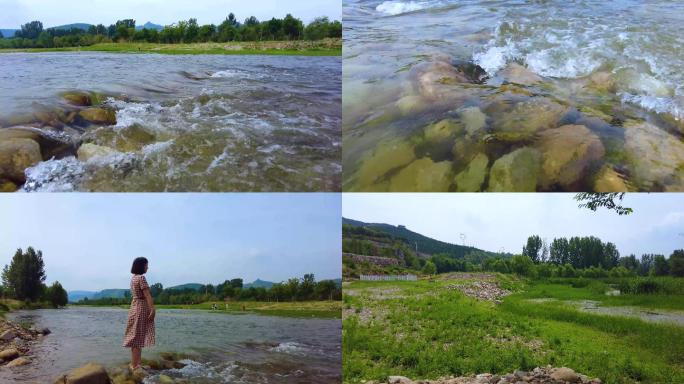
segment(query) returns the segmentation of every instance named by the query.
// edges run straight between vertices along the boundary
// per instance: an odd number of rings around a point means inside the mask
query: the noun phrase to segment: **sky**
[[[572,194],[539,193],[525,194],[508,193],[502,194],[479,193],[475,194],[423,194],[344,194],[342,211],[344,217],[367,222],[406,225],[409,230],[446,242],[461,244],[461,233],[466,235],[466,244],[490,251],[500,252],[502,248],[507,252],[520,254],[528,236],[536,234],[550,242],[556,237],[587,236],[593,235],[603,240],[615,243],[621,255],[654,253],[669,256],[673,250],[684,248],[684,194],[666,193],[644,194],[626,194],[622,205],[633,208],[634,213],[628,216],[620,216],[613,211],[580,209]]]
[[[200,24],[220,24],[232,11],[241,21],[252,15],[261,20],[267,20],[273,17],[281,18],[290,13],[307,23],[320,16],[326,16],[332,19],[341,20],[341,0],[299,0],[293,1],[271,0],[198,0],[192,1],[182,0],[46,0],[0,0],[0,29],[18,29],[21,25],[34,20],[40,20],[45,28],[80,22],[94,24],[110,25],[121,19],[134,18],[139,26],[149,21],[158,24],[165,25],[195,17]]]
[[[317,280],[341,277],[341,196],[334,194],[269,194],[265,193],[219,194],[16,194],[0,196],[0,268],[9,263],[17,248],[33,247],[43,252],[48,285],[57,280],[69,291],[80,290],[97,291],[110,288],[129,288],[131,261],[141,255],[149,259],[147,281],[151,284],[160,282],[166,287],[187,283],[217,284],[231,278],[242,277],[246,283],[258,279],[276,282],[314,272]]]

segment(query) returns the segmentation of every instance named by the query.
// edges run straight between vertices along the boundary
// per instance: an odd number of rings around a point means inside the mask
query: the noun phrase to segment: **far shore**
[[[276,41],[209,43],[175,44],[140,43],[104,43],[80,47],[38,48],[0,49],[0,53],[29,53],[52,52],[95,52],[128,53],[163,54],[172,55],[197,54],[234,55],[271,55],[294,56],[342,56],[342,39],[325,39],[318,41]]]
[[[236,314],[255,313],[263,315],[306,318],[341,318],[342,301],[317,301],[295,302],[272,302],[238,301],[236,302],[208,302],[184,305],[180,304],[168,305],[155,304],[156,309],[177,309],[200,310],[212,310],[212,305],[216,304],[218,308],[215,312],[219,313]],[[71,307],[110,307],[127,309],[129,305],[110,305],[70,304]]]

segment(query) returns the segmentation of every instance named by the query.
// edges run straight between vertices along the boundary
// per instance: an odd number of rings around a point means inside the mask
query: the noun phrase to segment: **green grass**
[[[270,302],[262,302],[247,301],[243,302],[229,302],[227,311],[224,302],[207,302],[189,305],[154,305],[158,309],[179,309],[202,310],[211,310],[212,304],[217,304],[220,310],[216,313],[240,314],[255,313],[266,315],[290,317],[309,318],[341,318],[341,301],[320,301],[298,302],[282,302],[278,303]],[[128,305],[120,305],[119,308],[128,308]],[[245,310],[241,309],[244,304]]]
[[[26,52],[30,53],[51,52],[71,52],[76,51],[122,53],[147,53],[175,55],[186,54],[246,55],[271,55],[294,56],[341,56],[342,52],[341,40],[335,39],[330,41],[314,42],[266,42],[244,43],[211,43],[177,44],[129,43],[104,43],[81,47],[45,48],[0,49],[0,53]]]
[[[390,375],[401,375],[417,379],[430,379],[452,375],[457,376],[487,372],[500,374],[547,365],[570,367],[581,373],[600,378],[606,383],[679,383],[684,382],[684,327],[644,322],[634,318],[598,315],[581,312],[571,305],[558,301],[540,303],[530,302],[530,298],[550,297],[565,300],[600,299],[591,287],[575,288],[565,284],[527,283],[504,275],[502,285],[518,291],[504,299],[501,305],[476,300],[465,296],[458,291],[445,289],[447,285],[462,282],[443,280],[439,276],[432,282],[424,280],[416,282],[353,282],[345,285],[343,333],[343,374],[346,382],[355,383],[365,380],[384,380]],[[613,305],[643,305],[654,308],[669,300],[678,302],[663,308],[680,308],[683,299],[621,296],[616,297],[602,296],[599,301]],[[375,316],[372,321],[366,321],[369,309]]]

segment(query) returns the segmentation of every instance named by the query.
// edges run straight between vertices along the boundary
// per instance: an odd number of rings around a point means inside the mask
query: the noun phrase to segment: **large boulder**
[[[114,110],[106,108],[88,108],[79,112],[79,115],[85,120],[91,123],[97,124],[108,125],[112,125],[116,124],[116,115]]]
[[[610,166],[606,165],[597,174],[594,184],[594,191],[602,193],[619,192],[625,192],[629,190],[626,182],[623,176],[618,173]]]
[[[544,80],[538,75],[527,68],[519,64],[512,62],[507,65],[498,75],[502,77],[504,81],[517,84],[524,85],[531,85],[536,84]]]
[[[477,107],[468,107],[459,110],[459,116],[462,123],[464,124],[467,135],[472,136],[477,136],[482,132],[486,125],[486,115]]]
[[[536,191],[537,182],[541,166],[541,155],[535,148],[523,147],[503,156],[495,161],[490,170],[489,187],[489,191],[494,192],[532,192]]]
[[[30,364],[30,360],[24,357],[20,357],[13,360],[6,365],[6,367],[14,367],[21,366],[25,365]]]
[[[556,129],[547,130],[541,133],[537,148],[542,152],[542,164],[539,184],[544,189],[549,189],[555,185],[559,185],[566,190],[570,189],[584,178],[591,167],[601,161],[606,152],[600,138],[583,125],[567,125]]]
[[[512,109],[494,118],[491,135],[499,141],[514,142],[526,140],[533,138],[538,132],[555,127],[565,113],[567,109],[561,105],[545,98],[534,98],[517,103]]]
[[[0,178],[8,179],[23,185],[26,179],[25,174],[26,169],[35,165],[42,161],[42,157],[39,144],[31,139],[16,138],[0,141]]]
[[[451,182],[451,162],[446,161],[435,163],[429,158],[422,158],[413,162],[404,168],[391,179],[390,186],[390,191],[397,192],[447,192]]]
[[[637,189],[645,191],[684,191],[684,142],[678,138],[649,123],[630,120],[625,123],[625,144],[624,149],[629,160],[630,179]]]
[[[10,139],[16,139],[20,138],[33,140],[39,144],[43,160],[48,160],[54,157],[58,159],[75,154],[77,146],[76,141],[67,135],[40,129],[34,127],[18,126],[0,129],[0,142]]]
[[[558,381],[570,383],[575,383],[580,381],[580,378],[578,374],[574,372],[574,370],[564,367],[560,367],[562,368],[557,368],[552,371],[550,375],[553,379]]]
[[[111,380],[108,375],[105,369],[102,365],[94,363],[89,363],[81,367],[72,370],[55,381],[55,384],[111,384]]]
[[[481,189],[486,177],[487,172],[488,158],[484,153],[480,153],[470,162],[466,169],[457,175],[455,179],[456,183],[456,188],[458,192],[479,192]]]
[[[453,65],[449,58],[441,57],[432,61],[419,64],[412,68],[410,76],[413,82],[413,86],[415,91],[426,99],[441,102],[454,97],[461,98],[467,97],[467,93],[453,87],[455,85],[473,83],[467,73]]]

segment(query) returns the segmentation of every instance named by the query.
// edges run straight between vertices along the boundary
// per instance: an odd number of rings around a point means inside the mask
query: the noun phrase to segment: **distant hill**
[[[182,290],[186,289],[199,290],[204,286],[203,284],[195,283],[189,283],[180,285],[176,286],[170,287],[165,287],[165,289]]]
[[[98,292],[88,291],[72,291],[68,292],[68,301],[71,302],[77,302],[87,297],[87,298],[91,299]]]
[[[48,28],[44,28],[46,29],[67,30],[76,29],[80,29],[86,31],[92,26],[92,24],[82,23],[74,23],[70,24],[64,25]]]
[[[123,298],[129,290],[127,289],[106,289],[98,292],[92,291],[68,291],[68,302],[77,302],[87,297],[90,300],[94,299],[109,298]]]
[[[473,252],[481,252],[495,256],[496,254],[473,247],[471,247],[449,243],[434,239],[412,231],[401,225],[397,226],[381,223],[367,223],[351,219],[343,218],[343,225],[348,225],[367,228],[390,235],[395,238],[403,240],[413,249],[417,243],[419,252],[423,254],[427,254],[431,255],[443,253],[455,258],[464,258],[466,254]]]
[[[144,29],[155,30],[161,31],[164,27],[164,26],[156,24],[153,23],[148,21],[148,22],[143,25],[136,25],[136,30],[140,30]]]
[[[266,288],[271,288],[274,284],[273,282],[265,281],[261,280],[257,278],[254,282],[250,283],[243,284],[243,288],[248,288],[252,287],[257,288],[261,287]]]
[[[0,31],[2,34],[4,38],[10,38],[14,37],[16,31],[18,31],[18,29],[0,29]]]

